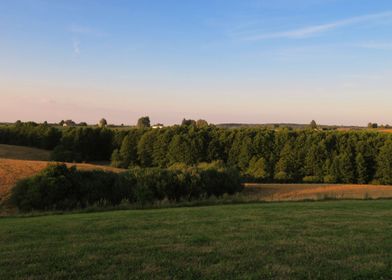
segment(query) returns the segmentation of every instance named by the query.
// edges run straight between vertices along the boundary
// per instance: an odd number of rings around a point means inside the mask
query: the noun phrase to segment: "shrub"
[[[306,176],[303,178],[303,182],[308,183],[319,183],[323,181],[323,180],[316,176]]]
[[[324,178],[324,183],[335,183],[337,182],[337,178],[335,176],[331,175],[326,175]]]
[[[204,166],[205,170],[198,167],[190,167],[179,169],[142,168],[133,168],[126,172],[119,174],[102,171],[79,171],[74,167],[68,168],[63,164],[50,166],[34,177],[20,181],[12,191],[10,201],[22,211],[41,210],[64,210],[87,207],[91,205],[120,205],[122,201],[144,205],[164,200],[177,201],[184,199],[194,199],[212,196],[220,196],[226,193],[233,194],[242,190],[238,171],[221,167],[217,169],[212,165]]]
[[[53,165],[42,171],[39,175],[20,181],[12,190],[11,200],[21,211],[60,209],[74,208],[77,206],[78,200],[76,196],[77,190],[77,182],[75,181],[76,169],[74,168],[68,168],[64,165]]]
[[[287,173],[283,171],[279,171],[281,172],[276,173],[274,178],[276,181],[284,183],[284,182],[288,182],[290,180]]]

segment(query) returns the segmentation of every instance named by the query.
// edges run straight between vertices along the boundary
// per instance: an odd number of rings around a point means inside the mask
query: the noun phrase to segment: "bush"
[[[316,176],[307,176],[303,178],[303,182],[308,183],[319,183],[323,181],[323,180]]]
[[[334,176],[330,175],[326,175],[324,178],[324,183],[335,183],[337,182],[337,178]]]
[[[289,181],[289,178],[287,173],[283,171],[279,171],[281,172],[276,173],[274,179],[278,182],[284,183]]]
[[[22,211],[41,210],[64,210],[87,207],[95,204],[103,205],[120,205],[122,201],[128,201],[142,206],[166,199],[170,201],[179,201],[185,199],[189,200],[212,196],[220,196],[226,193],[231,194],[241,191],[241,187],[238,171],[221,167],[217,169],[212,165],[207,165],[202,169],[198,167],[190,167],[179,169],[141,168],[135,168],[120,174],[102,171],[78,171],[75,167],[68,168],[63,164],[50,166],[34,177],[20,181],[13,189],[11,195],[11,202]]]
[[[53,165],[42,171],[39,175],[20,181],[12,190],[11,200],[21,211],[60,209],[74,208],[77,206],[78,200],[76,196],[77,192],[77,182],[73,180],[76,179],[76,168],[68,168],[64,165]]]

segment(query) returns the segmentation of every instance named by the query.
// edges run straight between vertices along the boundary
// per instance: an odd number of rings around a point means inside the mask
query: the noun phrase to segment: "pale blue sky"
[[[112,123],[135,123],[140,115],[149,115],[153,122],[178,123],[183,118],[204,118],[214,123],[231,122],[263,123],[270,122],[293,122],[306,123],[313,119],[320,123],[365,125],[369,122],[392,123],[392,0],[273,0],[141,0],[137,1],[41,0],[6,0],[0,3],[0,121],[30,120],[43,121],[55,121],[71,118],[77,121],[94,122],[104,116]]]

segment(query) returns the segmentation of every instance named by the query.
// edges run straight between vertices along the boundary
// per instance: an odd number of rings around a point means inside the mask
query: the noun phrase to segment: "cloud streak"
[[[353,17],[324,24],[309,26],[297,29],[279,32],[260,34],[249,36],[241,39],[247,41],[258,41],[270,39],[277,39],[281,38],[292,39],[298,39],[310,37],[318,34],[330,31],[347,26],[369,22],[375,21],[392,17],[392,11],[388,11],[386,12]]]
[[[88,35],[98,37],[103,37],[107,35],[106,33],[102,32],[92,28],[85,26],[78,25],[72,24],[68,29],[68,31],[74,34],[84,35]]]
[[[73,51],[76,56],[79,56],[80,54],[80,42],[78,40],[74,39],[72,43],[73,45]]]

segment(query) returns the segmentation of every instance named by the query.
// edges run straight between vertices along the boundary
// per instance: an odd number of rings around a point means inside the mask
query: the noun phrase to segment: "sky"
[[[134,0],[2,0],[0,4],[0,122],[23,120],[58,122],[63,119],[95,123],[104,116],[110,124],[135,124],[138,117],[148,115],[153,123],[175,124],[184,118],[203,119],[213,123],[308,123],[313,119],[322,124],[365,125],[369,122],[392,123],[392,1],[387,0]]]

